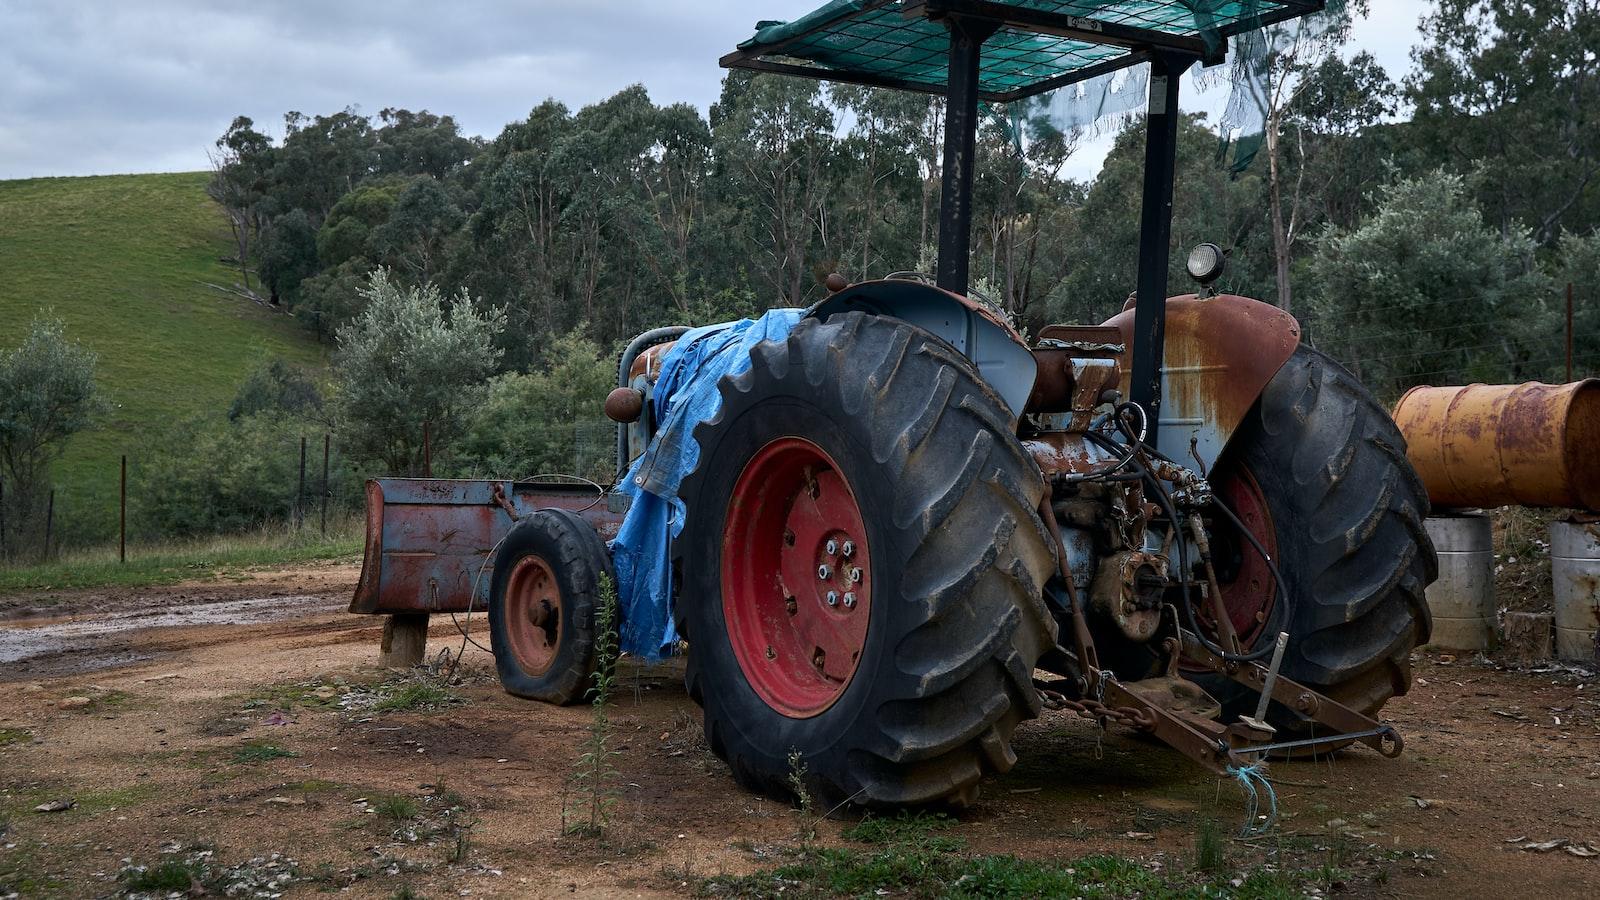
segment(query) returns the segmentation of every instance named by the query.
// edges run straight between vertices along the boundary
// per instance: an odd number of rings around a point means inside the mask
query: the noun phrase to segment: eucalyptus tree
[[[67,338],[62,320],[41,316],[34,319],[19,345],[0,351],[0,479],[5,483],[0,508],[0,550],[9,558],[44,549],[42,522],[51,465],[63,452],[70,437],[88,427],[108,406],[95,381],[97,355]]]
[[[505,323],[499,310],[480,311],[464,291],[447,300],[433,284],[410,287],[399,285],[384,268],[372,272],[362,290],[366,304],[360,316],[338,331],[338,350],[335,356],[336,414],[342,446],[354,457],[392,475],[423,475],[426,439],[437,453],[447,454],[464,430],[470,414],[483,395],[485,380],[496,371],[502,351],[494,345]]]
[[[1413,134],[1430,156],[1460,173],[1479,169],[1484,176],[1476,181],[1477,195],[1491,221],[1509,236],[1525,222],[1542,245],[1553,245],[1563,229],[1584,232],[1600,224],[1600,199],[1593,187],[1600,172],[1600,45],[1600,0],[1441,0],[1422,22],[1422,44],[1412,51],[1416,69],[1405,81],[1405,97],[1414,107]]]

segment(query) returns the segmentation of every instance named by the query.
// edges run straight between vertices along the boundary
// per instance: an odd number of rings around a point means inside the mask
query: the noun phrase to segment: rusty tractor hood
[[[1209,471],[1268,384],[1300,345],[1301,329],[1297,319],[1275,306],[1242,296],[1225,294],[1203,299],[1192,294],[1169,298],[1166,310],[1165,347],[1157,449],[1177,461],[1199,460]],[[1119,356],[1123,373],[1122,392],[1128,396],[1134,329],[1132,300],[1122,313],[1104,323],[1121,331],[1125,345]]]

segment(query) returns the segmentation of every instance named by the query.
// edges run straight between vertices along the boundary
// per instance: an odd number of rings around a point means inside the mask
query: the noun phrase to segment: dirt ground
[[[323,566],[236,583],[0,599],[0,895],[104,896],[123,889],[118,873],[174,855],[225,871],[240,896],[342,892],[355,896],[670,896],[688,893],[707,875],[765,870],[796,840],[796,812],[742,791],[699,739],[698,712],[683,692],[680,668],[622,665],[614,710],[619,794],[604,841],[562,835],[563,807],[580,816],[569,782],[591,714],[585,707],[555,709],[501,694],[487,653],[469,646],[453,706],[408,709],[407,685],[436,687],[437,679],[400,680],[375,668],[380,622],[343,612],[358,571],[352,566]],[[1600,678],[1574,669],[1503,671],[1484,661],[1419,654],[1415,689],[1386,710],[1407,738],[1406,754],[1394,761],[1360,749],[1317,763],[1274,764],[1281,820],[1272,835],[1227,845],[1232,866],[1290,857],[1311,865],[1326,859],[1352,874],[1333,887],[1356,896],[1600,896],[1600,859],[1523,847],[1553,840],[1600,846]],[[952,829],[972,851],[1065,861],[1101,852],[1126,856],[1157,872],[1184,870],[1207,820],[1233,833],[1245,809],[1237,783],[1212,778],[1171,751],[1114,729],[1108,735],[1065,713],[1049,713],[1019,730],[1017,768],[984,786],[983,799]],[[433,627],[429,652],[462,644],[448,617]],[[820,825],[822,844],[843,845],[845,821]],[[36,806],[68,800],[70,809],[36,813]]]

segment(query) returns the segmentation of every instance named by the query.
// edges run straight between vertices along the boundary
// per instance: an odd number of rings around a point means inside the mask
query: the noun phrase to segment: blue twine
[[[1240,837],[1254,837],[1262,835],[1270,831],[1277,821],[1278,814],[1275,790],[1263,774],[1261,764],[1242,766],[1230,766],[1226,771],[1238,780],[1246,791],[1247,803],[1247,815],[1240,833]],[[1259,815],[1260,797],[1257,787],[1257,782],[1264,791],[1268,802],[1268,813],[1264,823],[1256,824]]]

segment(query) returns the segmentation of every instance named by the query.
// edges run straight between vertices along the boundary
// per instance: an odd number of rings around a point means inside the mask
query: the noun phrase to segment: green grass
[[[902,811],[892,817],[879,817],[868,814],[857,825],[843,832],[846,838],[868,844],[927,843],[936,833],[949,830],[958,823],[955,819],[943,813],[913,813]]]
[[[67,536],[81,543],[108,537],[115,533],[119,455],[128,454],[133,467],[148,450],[154,428],[198,412],[224,412],[242,378],[263,360],[275,356],[312,368],[325,367],[328,351],[290,317],[204,286],[204,282],[231,286],[239,280],[238,271],[218,260],[233,253],[225,220],[204,192],[207,172],[0,181],[0,347],[14,347],[35,315],[50,308],[66,322],[69,336],[99,353],[99,382],[116,407],[100,428],[74,436],[54,471],[59,519]]]
[[[1196,837],[1195,855],[1192,865],[1196,871],[1212,873],[1222,871],[1227,863],[1226,850],[1219,826],[1213,820],[1206,820],[1200,824]]]
[[[294,758],[300,756],[297,752],[286,749],[264,741],[251,741],[245,743],[235,750],[232,759],[235,764],[252,764],[285,758]]]
[[[287,682],[265,686],[254,690],[240,699],[245,710],[274,709],[287,712],[302,707],[326,709],[339,707],[341,693],[345,690],[342,682],[337,684],[319,679],[309,681]]]
[[[154,586],[189,581],[227,578],[249,569],[326,560],[359,559],[362,549],[362,536],[357,521],[331,523],[326,539],[314,527],[298,533],[279,525],[244,534],[128,547],[128,562],[119,564],[116,546],[70,551],[58,560],[29,566],[0,568],[0,595],[16,592],[81,588]]]
[[[0,842],[0,897],[13,895],[32,898],[69,896],[64,880],[59,874],[48,871],[42,855],[45,848],[36,841],[21,839],[13,832]],[[7,843],[15,845],[10,849],[4,849]]]
[[[33,784],[0,797],[0,825],[8,821],[15,823],[39,816],[32,811],[37,805],[70,798],[75,805],[68,810],[47,814],[54,820],[71,821],[135,807],[157,798],[161,792],[158,786],[146,783],[88,789],[76,789],[71,783],[52,781]]]
[[[402,795],[387,795],[380,798],[373,803],[372,807],[380,817],[397,822],[402,822],[410,820],[416,817],[419,809],[415,800]]]
[[[16,743],[20,743],[31,739],[31,732],[24,728],[9,728],[0,728],[0,748]]]
[[[1233,878],[1179,878],[1149,870],[1137,861],[1108,854],[1069,860],[1036,860],[1007,855],[969,855],[925,847],[900,845],[868,852],[845,848],[814,849],[797,854],[795,861],[766,872],[742,876],[720,876],[701,880],[695,892],[700,896],[794,900],[800,898],[869,897],[889,895],[918,898],[1021,898],[1054,897],[1109,898],[1135,897],[1177,900],[1226,897],[1241,900],[1274,900],[1304,897],[1308,886],[1327,884],[1328,872],[1321,869],[1293,872],[1256,869]]]
[[[1252,869],[1231,873],[1217,848],[1209,869],[1199,865],[1187,872],[1149,869],[1139,860],[1105,854],[1073,859],[1026,859],[1007,854],[975,854],[952,832],[960,824],[949,816],[902,813],[894,817],[865,819],[843,836],[871,846],[865,850],[852,847],[817,848],[804,845],[789,854],[789,862],[771,870],[740,876],[718,876],[699,880],[694,891],[701,896],[785,899],[894,896],[921,898],[1027,898],[1051,896],[1094,898],[1237,898],[1241,900],[1271,900],[1303,897],[1309,887],[1325,888],[1344,874],[1328,865]]]
[[[191,886],[202,883],[204,873],[199,865],[169,856],[155,865],[139,869],[130,869],[123,874],[122,880],[126,889],[133,892],[172,892],[189,893]]]
[[[381,689],[382,697],[370,708],[377,713],[420,710],[435,710],[459,704],[463,701],[445,686],[432,680],[419,679],[385,685]]]

